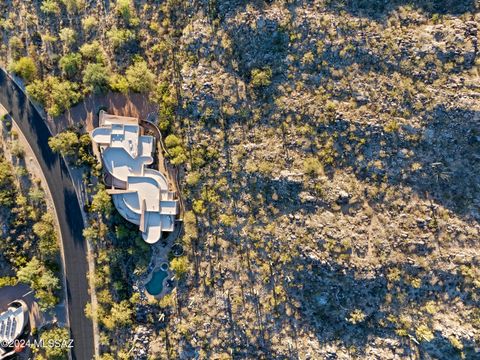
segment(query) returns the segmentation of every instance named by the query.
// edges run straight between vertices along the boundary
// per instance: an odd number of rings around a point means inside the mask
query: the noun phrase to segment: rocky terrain
[[[190,262],[175,291],[149,309],[156,315],[146,319],[139,317],[130,328],[130,349],[136,326],[150,358],[255,359],[285,358],[290,359],[474,359],[479,357],[480,325],[479,293],[480,191],[480,124],[478,34],[479,18],[477,1],[343,1],[325,0],[303,1],[105,1],[60,0],[28,1],[11,0],[0,5],[2,33],[2,60],[6,67],[25,55],[35,60],[35,82],[52,75],[76,85],[80,98],[104,85],[103,92],[119,90],[144,92],[158,108],[158,122],[165,135],[174,134],[182,143],[170,146],[171,161],[181,167],[187,210],[182,241]],[[141,56],[156,79],[151,87],[137,88],[127,71]],[[109,77],[104,84],[85,75],[89,63],[101,63]],[[67,74],[58,59],[78,51],[83,54],[73,73]],[[105,360],[121,353],[104,343]],[[93,54],[81,48],[98,40]],[[125,75],[127,89],[119,87]],[[54,4],[50,13],[44,3]]]

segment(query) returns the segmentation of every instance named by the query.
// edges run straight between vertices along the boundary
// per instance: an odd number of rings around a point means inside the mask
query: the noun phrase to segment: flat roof
[[[108,147],[103,151],[102,155],[105,166],[111,175],[120,180],[126,182],[129,176],[142,176],[145,165],[149,164],[153,162],[153,158],[147,156],[143,156],[135,158],[132,158],[125,149]]]
[[[114,124],[139,124],[138,118],[121,116],[106,113],[104,110],[101,110],[99,114],[99,121],[100,127],[102,126],[106,126]]]
[[[127,180],[127,184],[128,190],[136,190],[138,197],[141,201],[145,201],[146,205],[145,211],[159,211],[160,207],[160,187],[157,181],[153,178],[146,176],[129,176]]]
[[[22,333],[28,318],[25,315],[26,310],[26,306],[23,302],[17,301],[15,303],[19,306],[10,306],[7,310],[0,314],[0,342],[5,341],[7,342],[15,339]]]
[[[133,223],[139,225],[144,240],[149,243],[154,243],[160,239],[162,231],[174,231],[175,217],[178,213],[178,201],[174,199],[174,193],[170,192],[166,177],[157,170],[146,167],[153,163],[153,154],[155,147],[155,138],[147,135],[141,135],[138,119],[125,117],[121,117],[101,112],[100,117],[100,127],[95,129],[91,132],[92,140],[100,146],[102,159],[106,170],[111,174],[114,179],[121,181],[116,183],[117,189],[112,188],[109,192],[112,194],[115,206],[124,218]]]

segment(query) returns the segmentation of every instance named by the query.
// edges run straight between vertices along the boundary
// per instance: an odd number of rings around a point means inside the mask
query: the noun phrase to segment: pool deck
[[[177,223],[173,232],[169,233],[168,237],[164,241],[166,242],[166,246],[162,246],[162,240],[152,246],[152,256],[150,264],[148,273],[140,282],[143,290],[148,300],[158,300],[160,299],[173,290],[173,287],[168,288],[166,285],[168,279],[175,280],[175,276],[173,272],[169,269],[167,270],[168,274],[166,278],[163,281],[163,285],[162,292],[157,295],[153,295],[149,294],[145,287],[146,283],[150,281],[153,275],[153,273],[161,268],[162,263],[169,263],[168,259],[168,255],[175,241],[180,233],[182,227],[181,223]]]

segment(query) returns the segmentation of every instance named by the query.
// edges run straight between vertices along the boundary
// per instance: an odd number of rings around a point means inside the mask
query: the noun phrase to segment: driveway
[[[92,321],[87,318],[84,313],[85,305],[91,300],[88,291],[88,281],[86,276],[88,267],[86,244],[81,233],[84,227],[82,215],[77,197],[65,163],[61,157],[53,153],[48,145],[48,139],[51,134],[44,120],[27,98],[21,89],[6,75],[4,71],[0,71],[0,102],[9,112],[28,141],[39,162],[48,184],[58,216],[62,239],[66,264],[65,265],[71,334],[74,344],[71,357],[75,360],[92,360],[94,352],[93,327]]]
[[[28,285],[24,284],[19,284],[14,286],[7,286],[0,288],[0,312],[5,311],[9,303],[16,300],[23,300],[27,304],[29,311],[29,320],[31,329],[35,328],[39,328],[43,325],[44,319],[42,314],[39,309],[38,305],[35,300],[33,292]]]

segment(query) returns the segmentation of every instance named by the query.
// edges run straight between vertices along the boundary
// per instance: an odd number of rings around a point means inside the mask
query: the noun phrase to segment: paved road
[[[66,263],[66,277],[69,308],[69,317],[74,348],[71,355],[74,360],[91,360],[94,354],[93,325],[91,320],[87,319],[84,313],[85,304],[91,299],[88,293],[88,282],[86,277],[88,266],[86,256],[86,245],[82,235],[83,221],[79,203],[75,193],[74,187],[65,163],[62,158],[52,152],[48,145],[48,139],[51,135],[44,121],[33,105],[29,101],[21,89],[6,75],[4,71],[0,71],[0,103],[9,111],[28,141],[37,157],[50,189],[57,212],[61,232]]]

